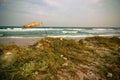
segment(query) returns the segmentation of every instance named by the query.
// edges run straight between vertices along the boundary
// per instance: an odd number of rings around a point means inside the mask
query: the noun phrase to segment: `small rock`
[[[63,55],[60,56],[63,57]]]
[[[65,58],[64,55],[61,55],[61,57],[65,60],[67,60],[66,56]]]
[[[42,44],[39,44],[35,47],[38,48],[39,48],[43,46]]]
[[[112,77],[112,73],[109,72],[107,75],[107,77]]]
[[[67,58],[65,57],[62,58],[65,60],[67,60]]]
[[[6,55],[11,55],[12,53],[11,52],[7,52]]]
[[[61,42],[63,39],[64,38],[60,38]]]
[[[16,55],[14,53],[10,52],[7,52],[5,53],[1,56],[0,57],[0,62],[2,67],[6,67],[12,64],[12,62],[13,64],[16,58]]]
[[[64,64],[61,65],[63,66],[68,66],[68,63],[64,63]]]

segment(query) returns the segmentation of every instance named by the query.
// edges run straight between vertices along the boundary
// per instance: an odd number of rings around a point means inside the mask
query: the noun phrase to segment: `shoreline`
[[[0,65],[1,63],[0,69],[1,67],[0,73],[2,77],[0,78],[3,80],[21,80],[19,79],[28,80],[44,80],[48,79],[52,80],[56,79],[61,80],[65,79],[65,80],[69,79],[76,80],[74,79],[81,80],[86,80],[84,79],[91,80],[95,80],[93,79],[100,80],[107,80],[108,78],[111,80],[119,80],[120,78],[119,74],[120,72],[119,64],[120,56],[120,36],[116,37],[117,36],[106,36],[98,37],[100,36],[97,36],[93,37],[84,37],[78,38],[72,37],[72,39],[67,37],[65,38],[42,37],[34,38],[36,37],[19,37],[13,38],[8,37],[6,38],[4,37],[0,38],[3,42],[6,42],[7,45],[4,44],[6,43],[2,43],[5,45],[0,45],[0,52],[1,50],[0,57]],[[7,43],[10,42],[14,42],[14,44],[16,40],[16,44],[20,44],[19,45],[9,44]],[[31,46],[27,46],[30,45],[31,43]],[[78,40],[80,41],[75,41]]]
[[[37,40],[43,38],[41,37],[33,37],[35,38],[31,37],[0,37],[0,45],[8,44],[12,44],[12,43],[17,45],[20,46],[26,46],[31,45],[37,41]]]
[[[19,46],[27,46],[32,45],[37,41],[41,39],[46,37],[59,38],[72,39],[77,40],[75,41],[79,41],[81,39],[88,38],[86,37],[81,36],[83,37],[73,37],[75,36],[71,37],[54,37],[50,36],[46,36],[44,37],[0,37],[0,45],[11,44],[15,44]],[[97,36],[100,37],[116,37],[120,38],[120,36],[106,36],[102,35],[104,36]],[[95,36],[87,36],[90,37],[97,37]]]

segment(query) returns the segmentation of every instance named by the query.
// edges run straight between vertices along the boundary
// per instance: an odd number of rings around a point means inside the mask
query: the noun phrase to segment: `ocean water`
[[[99,36],[120,36],[120,27],[37,27],[27,28],[25,29],[21,26],[0,26],[0,37],[46,37],[44,36],[53,37],[84,37]]]

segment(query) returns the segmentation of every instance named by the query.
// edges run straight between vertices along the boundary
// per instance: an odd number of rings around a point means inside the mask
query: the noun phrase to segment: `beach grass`
[[[28,46],[19,46],[15,44],[12,44],[0,45],[0,80],[119,80],[120,78],[120,51],[120,38],[118,37],[99,37],[95,36],[97,37],[90,37],[82,39],[78,41],[77,41],[73,39],[57,38],[53,38],[49,37],[43,38],[37,41],[32,45]]]

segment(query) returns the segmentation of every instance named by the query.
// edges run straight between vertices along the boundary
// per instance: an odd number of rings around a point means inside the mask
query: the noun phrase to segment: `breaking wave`
[[[101,36],[117,35],[117,36],[120,35],[120,28],[116,27],[118,28],[109,28],[107,27],[105,28],[106,27],[102,28],[87,27],[83,28],[85,27],[80,28],[82,27],[47,27],[31,28],[27,28],[25,29],[21,27],[16,27],[18,26],[14,27],[8,27],[10,26],[4,27],[5,26],[1,27],[0,25],[0,37],[13,37],[11,36],[20,37],[43,37],[47,35],[47,36],[58,37],[80,37],[95,36],[99,36],[103,35]]]

